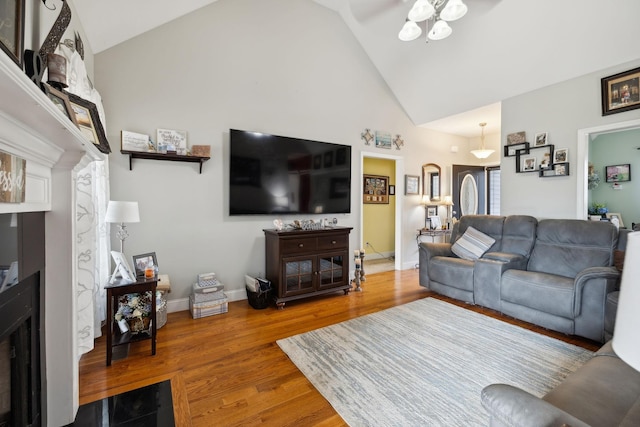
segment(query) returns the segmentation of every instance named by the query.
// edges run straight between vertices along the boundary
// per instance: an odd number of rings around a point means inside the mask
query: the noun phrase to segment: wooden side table
[[[107,366],[111,365],[112,359],[113,347],[147,339],[151,339],[151,347],[152,355],[156,355],[156,336],[157,332],[156,313],[156,296],[157,278],[151,279],[140,278],[136,283],[124,284],[117,283],[105,285],[107,293],[107,335],[106,362]],[[117,300],[120,296],[133,293],[142,293],[144,292],[151,292],[151,335],[143,332],[135,334],[129,332],[121,333],[114,319],[115,309],[117,309]]]

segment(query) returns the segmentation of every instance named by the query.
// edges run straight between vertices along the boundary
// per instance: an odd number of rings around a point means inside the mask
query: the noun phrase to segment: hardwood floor
[[[593,350],[600,348],[598,343],[548,331],[507,317],[488,309],[472,306],[431,293],[418,285],[418,270],[386,272],[368,276],[361,293],[352,292],[347,297],[340,293],[287,303],[284,310],[275,309],[253,310],[245,300],[229,303],[229,313],[193,320],[188,311],[168,314],[167,324],[158,331],[157,354],[151,357],[149,340],[132,344],[128,358],[114,360],[111,367],[106,367],[106,337],[98,338],[95,350],[83,356],[80,362],[80,405],[89,402],[168,379],[172,382],[174,410],[178,426],[248,426],[259,425],[282,426],[294,425],[341,426],[345,424],[329,404],[297,369],[276,344],[276,340],[430,296]]]

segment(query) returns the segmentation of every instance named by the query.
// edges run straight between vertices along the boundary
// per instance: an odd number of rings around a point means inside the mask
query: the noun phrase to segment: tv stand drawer
[[[317,250],[317,238],[313,237],[305,238],[283,239],[281,245],[281,249],[283,254],[291,254],[304,253]]]

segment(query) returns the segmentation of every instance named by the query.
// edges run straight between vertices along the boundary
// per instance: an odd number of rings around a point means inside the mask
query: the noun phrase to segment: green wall
[[[610,212],[621,213],[624,227],[631,228],[631,224],[640,222],[640,173],[640,133],[640,129],[630,130],[604,134],[598,136],[589,142],[589,159],[600,179],[600,184],[595,188],[588,191],[588,205],[595,203],[604,203]],[[631,176],[631,181],[619,183],[619,189],[615,189],[611,183],[606,183],[605,166],[630,164]]]
[[[380,258],[380,254],[374,254],[371,247],[365,248],[367,242],[369,242],[377,252],[387,256],[395,253],[395,208],[396,196],[389,195],[389,204],[363,204],[363,238],[362,247],[366,249],[369,258]],[[374,158],[364,158],[364,164],[363,168],[364,174],[385,176],[389,177],[389,185],[395,185],[395,161],[391,160]]]

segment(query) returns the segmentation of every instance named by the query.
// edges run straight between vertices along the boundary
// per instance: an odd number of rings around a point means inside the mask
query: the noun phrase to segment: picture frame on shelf
[[[368,204],[389,204],[389,177],[385,176],[371,175],[365,174],[363,177],[363,203]]]
[[[568,175],[568,163],[564,162],[566,163],[557,163],[553,164],[554,175],[557,176],[564,176]]]
[[[602,114],[603,116],[632,110],[640,108],[640,67],[605,77],[601,79]]]
[[[3,2],[2,25],[0,27],[0,47],[22,70],[23,64],[24,36],[25,32],[25,0],[6,0]]]
[[[534,146],[536,147],[543,146],[547,144],[547,140],[548,134],[547,132],[543,132],[535,134],[534,142]]]
[[[554,150],[553,163],[563,163],[568,162],[568,149],[566,148],[562,148],[560,149],[556,149]]]
[[[437,230],[442,228],[442,225],[440,217],[436,215],[432,216],[429,216],[430,223],[431,227],[431,229]]]
[[[100,119],[97,107],[93,102],[86,100],[70,92],[64,92],[69,97],[69,101],[74,111],[78,127],[83,135],[103,153],[107,154],[112,152]]]
[[[522,160],[522,171],[526,172],[535,171],[536,169],[536,164],[537,160],[536,157],[524,157]]]
[[[522,131],[518,132],[515,132],[507,135],[507,145],[522,144],[526,142],[526,132]]]
[[[46,83],[42,83],[46,95],[60,111],[64,112],[63,113],[75,126],[79,127],[77,122],[76,115],[70,102],[68,95]]]
[[[605,175],[607,183],[626,182],[631,180],[630,164],[622,164],[618,165],[611,165],[605,167]]]
[[[150,139],[149,135],[129,131],[121,130],[121,150],[125,151],[148,152],[156,152],[155,148]]]
[[[419,195],[420,185],[420,178],[419,176],[409,175],[405,175],[405,195]]]
[[[120,274],[123,282],[128,283],[132,283],[136,282],[136,277],[135,273],[131,268],[128,263],[124,254],[124,253],[116,251],[110,251],[115,264],[115,268],[111,278],[110,283],[114,283],[116,278],[116,274]]]
[[[158,267],[157,259],[155,252],[146,253],[144,254],[136,255],[132,256],[136,277],[145,277],[145,269],[150,266]]]
[[[624,227],[624,226],[621,214],[619,213],[608,212],[605,214],[607,219],[611,220],[615,218],[617,218],[619,223],[619,227]]]
[[[157,138],[156,142],[157,146],[157,150],[161,152],[177,152],[179,148],[184,148],[186,151],[187,145],[187,131],[180,130],[162,129],[157,129]]]

